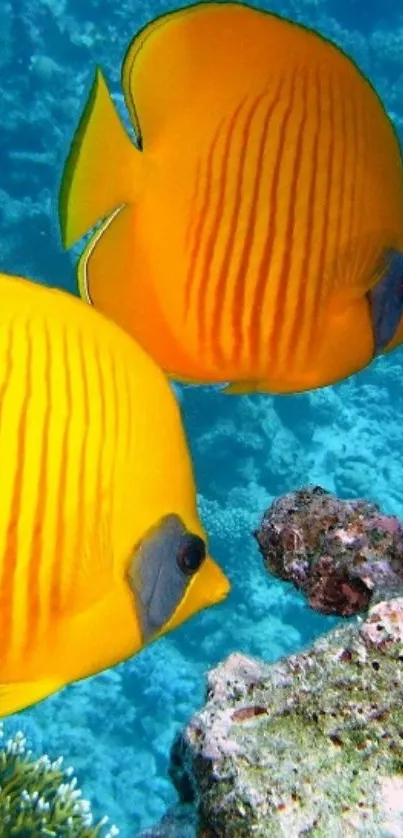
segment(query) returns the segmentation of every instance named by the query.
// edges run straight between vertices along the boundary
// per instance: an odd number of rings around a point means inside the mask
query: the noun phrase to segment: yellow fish
[[[201,3],[158,18],[135,36],[125,57],[122,74],[123,91],[137,139],[135,146],[122,126],[100,70],[96,71],[94,83],[70,150],[60,191],[60,222],[64,247],[69,247],[103,218],[80,259],[78,274],[81,295],[132,334],[171,376],[186,382],[232,382],[228,392],[266,391],[291,392],[327,385],[365,367],[375,355],[402,341],[403,166],[397,137],[378,96],[356,65],[336,46],[302,26],[240,3]]]
[[[179,625],[199,610],[226,597],[229,586],[225,576],[206,552],[206,537],[198,517],[192,469],[178,407],[164,374],[139,346],[118,327],[74,297],[23,279],[0,275],[0,715],[12,713],[48,696],[68,683],[89,676],[133,655],[150,641]]]

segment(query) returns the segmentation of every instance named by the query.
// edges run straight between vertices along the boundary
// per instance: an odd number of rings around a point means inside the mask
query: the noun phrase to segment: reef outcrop
[[[397,518],[384,515],[376,505],[363,500],[341,500],[316,485],[282,496],[272,504],[255,535],[268,571],[292,583],[306,595],[309,605],[322,613],[356,617],[330,631],[307,650],[270,664],[235,653],[207,675],[206,704],[176,737],[171,752],[170,773],[183,807],[193,807],[198,817],[191,829],[198,838],[297,838],[308,835],[316,838],[363,835],[367,838],[403,838],[403,526]]]
[[[261,838],[265,836],[292,838],[309,835],[319,838],[364,835],[368,838],[396,838],[403,835],[403,598],[373,605],[365,620],[337,628],[321,639],[308,651],[283,659],[271,666],[235,653],[208,674],[206,704],[177,737],[172,748],[170,773],[182,800],[194,800],[199,816],[198,836],[206,838]]]

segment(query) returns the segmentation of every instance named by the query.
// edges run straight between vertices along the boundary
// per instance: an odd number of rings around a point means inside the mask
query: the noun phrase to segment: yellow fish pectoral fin
[[[96,541],[84,539],[81,546],[79,563],[75,570],[73,591],[68,587],[65,593],[65,599],[59,616],[69,620],[85,612],[87,613],[100,601],[107,597],[115,582],[113,566],[113,556],[108,519],[101,506],[95,510],[98,523]]]
[[[65,684],[55,680],[47,679],[30,682],[23,682],[0,684],[0,718],[14,713],[38,702],[46,698],[63,687]]]
[[[101,71],[97,69],[88,99],[76,130],[64,168],[59,194],[59,218],[63,247],[69,248],[99,221],[119,205],[135,197],[140,185],[143,158],[138,149],[132,143],[121,122]]]

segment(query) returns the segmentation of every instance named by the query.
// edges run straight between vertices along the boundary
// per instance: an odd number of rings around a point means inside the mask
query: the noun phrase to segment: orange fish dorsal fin
[[[97,69],[90,93],[72,142],[64,170],[59,195],[59,216],[62,241],[64,248],[69,248],[101,219],[107,215],[120,204],[130,200],[136,194],[141,182],[141,172],[142,156],[131,141],[121,122],[101,71]]]
[[[242,29],[246,19],[253,15],[253,9],[244,7],[242,3],[200,2],[189,7],[165,14],[144,27],[135,37],[127,50],[122,69],[122,84],[126,103],[133,123],[145,150],[160,136],[162,130],[168,123],[174,126],[192,107],[192,123],[195,131],[198,112],[202,122],[205,118],[207,106],[202,104],[203,96],[209,102],[213,93],[215,105],[220,108],[219,97],[231,95],[237,44],[245,46],[245,41],[242,37]],[[216,82],[218,73],[220,78],[220,86]],[[200,101],[200,105],[195,108],[195,103]]]
[[[64,686],[64,682],[60,682],[50,679],[37,680],[39,681],[7,683],[0,684],[0,717],[10,715],[42,700],[54,693]]]

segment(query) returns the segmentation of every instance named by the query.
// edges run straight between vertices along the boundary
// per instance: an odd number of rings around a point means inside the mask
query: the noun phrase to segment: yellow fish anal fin
[[[38,702],[46,698],[57,691],[65,685],[55,680],[46,679],[30,682],[18,682],[14,683],[0,684],[0,718],[14,713]]]
[[[136,197],[140,188],[143,158],[140,152],[131,141],[121,122],[101,71],[97,69],[89,96],[74,136],[63,172],[59,195],[59,218],[63,247],[69,248],[101,219],[106,216],[119,205]]]

